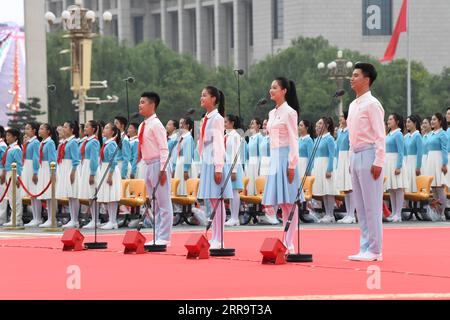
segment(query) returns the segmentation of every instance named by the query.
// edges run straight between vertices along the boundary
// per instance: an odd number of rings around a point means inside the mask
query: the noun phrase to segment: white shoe
[[[286,255],[287,254],[295,254],[295,249],[294,245],[287,247]]]
[[[128,209],[125,205],[121,205],[119,208],[119,212],[117,213],[122,214],[130,214],[129,210]]]
[[[355,217],[350,216],[346,216],[340,220],[337,221],[337,223],[346,224],[351,224],[356,223],[356,221]]]
[[[79,223],[71,220],[66,224],[61,227],[65,229],[79,228]]]
[[[33,220],[26,224],[25,223],[25,227],[36,227],[40,225],[41,223],[42,225],[42,220],[34,220],[33,218]]]
[[[348,259],[354,261],[360,261],[360,259],[364,254],[365,253],[361,251],[357,253],[358,254],[348,256]]]
[[[100,227],[100,229],[105,230],[109,230],[118,229],[118,224],[116,223],[111,222],[107,222],[107,223]]]
[[[91,220],[87,225],[83,226],[83,229],[94,229],[95,227],[95,221],[93,220]],[[97,227],[100,227],[100,223],[98,220],[97,225]]]
[[[362,259],[359,261],[383,261],[382,254],[378,254],[372,253],[368,251],[362,255]]]
[[[133,229],[138,227],[140,220],[138,219],[135,219],[131,220],[128,224],[128,228],[132,228]]]
[[[225,226],[238,226],[240,225],[239,221],[231,218],[232,219],[229,219],[226,223],[225,221]]]
[[[221,248],[221,243],[219,241],[211,240],[209,241],[210,245],[210,249],[217,249]]]
[[[400,215],[396,215],[392,216],[391,222],[402,222],[402,219]]]
[[[12,227],[12,221],[10,221],[4,224],[3,223],[3,227]],[[16,227],[23,226],[23,222],[19,221],[16,221],[16,226],[18,226]]]
[[[207,220],[206,215],[204,211],[198,208],[193,208],[191,209],[194,216],[196,218],[200,225],[205,226],[207,222]]]
[[[325,215],[322,219],[319,220],[319,223],[330,223],[335,221],[334,217],[332,216]]]
[[[269,216],[265,214],[266,215],[259,216],[258,218],[258,222],[262,224],[266,224],[275,225],[279,224],[279,223],[278,219],[274,216]]]
[[[47,219],[45,223],[39,224],[39,228],[48,228],[52,226],[52,223],[51,219]]]
[[[159,239],[155,241],[155,244],[158,245],[166,245],[168,248],[170,245],[170,241],[166,240]]]
[[[441,214],[440,219],[442,221],[446,221],[446,219],[445,214]]]

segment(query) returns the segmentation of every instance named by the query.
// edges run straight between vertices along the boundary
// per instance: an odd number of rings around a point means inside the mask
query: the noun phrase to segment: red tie
[[[203,150],[203,142],[205,131],[206,126],[208,119],[209,118],[205,115],[201,130],[199,148],[199,153],[201,154]]]
[[[183,137],[181,137],[177,147],[177,152],[179,157],[180,156],[181,150],[181,146],[183,139]]]
[[[81,154],[82,160],[84,160],[85,154],[86,145],[88,141],[87,139],[83,142],[81,150]]]
[[[66,144],[68,142],[64,142],[63,144],[59,146],[58,151],[58,158],[57,160],[58,164],[62,163],[62,161],[64,158],[65,154],[65,150]]]
[[[142,148],[144,139],[143,139],[145,127],[145,122],[143,122],[141,126],[141,129],[139,133],[138,140],[138,161],[139,163],[142,158]]]
[[[2,159],[2,165],[4,169],[5,166],[6,160],[8,152],[10,148],[11,147],[8,147],[5,152]]]
[[[43,158],[43,149],[46,142],[42,142],[40,146],[39,153],[39,163],[42,164]]]
[[[26,157],[26,152],[28,143],[25,143],[23,147],[22,163],[23,164],[24,164]]]
[[[104,150],[106,146],[106,142],[105,144],[103,144],[100,150],[100,157],[102,163],[104,159]]]

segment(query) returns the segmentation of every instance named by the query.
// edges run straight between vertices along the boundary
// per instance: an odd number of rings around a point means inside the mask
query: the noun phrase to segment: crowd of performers
[[[194,121],[191,117],[169,120],[165,128],[156,114],[161,98],[155,92],[144,92],[140,98],[139,111],[145,119],[141,124],[128,122],[126,118],[118,116],[112,122],[90,121],[82,125],[69,120],[56,128],[49,124],[28,123],[23,130],[0,128],[0,156],[1,161],[0,196],[9,187],[4,199],[0,203],[0,226],[11,226],[13,221],[7,219],[7,205],[12,201],[12,190],[16,188],[17,225],[23,225],[23,196],[40,194],[31,200],[32,219],[25,227],[51,227],[51,216],[43,220],[42,205],[51,213],[51,188],[42,193],[50,181],[50,162],[56,162],[56,199],[68,199],[69,220],[63,228],[79,228],[79,211],[90,212],[92,220],[82,228],[93,228],[99,212],[107,213],[108,221],[99,228],[109,230],[118,228],[117,213],[126,213],[128,208],[119,205],[122,179],[145,179],[149,196],[158,184],[155,211],[159,216],[156,240],[160,244],[170,244],[173,214],[182,210],[181,206],[171,204],[170,178],[180,179],[177,195],[186,195],[186,181],[191,178],[200,178],[198,194],[199,204],[195,209],[199,222],[205,222],[213,209],[226,211],[222,198],[226,199],[232,216],[225,222],[226,215],[216,215],[212,224],[211,248],[219,246],[222,223],[226,226],[240,225],[239,215],[243,208],[239,197],[244,187],[243,178],[248,176],[247,195],[256,195],[255,181],[259,175],[267,178],[262,202],[264,214],[259,217],[261,223],[278,224],[277,211],[281,210],[284,224],[296,200],[301,179],[305,175],[315,177],[312,193],[321,200],[308,203],[309,214],[313,221],[324,223],[335,222],[334,210],[339,203],[334,196],[344,196],[346,213],[337,223],[356,223],[355,206],[352,200],[352,186],[349,169],[350,150],[346,111],[339,118],[339,123],[335,125],[332,118],[325,116],[314,122],[299,117],[299,106],[294,83],[282,77],[273,80],[270,89],[270,96],[276,107],[269,112],[266,119],[253,118],[248,128],[243,128],[239,117],[225,113],[225,95],[218,89],[209,85],[201,91],[200,104],[205,113],[200,122],[198,137],[194,137]],[[450,185],[450,175],[447,170],[450,148],[449,109],[444,117],[440,112],[422,119],[417,115],[410,115],[405,119],[395,113],[388,115],[386,125],[386,156],[384,166],[384,192],[389,193],[392,213],[386,221],[397,222],[402,220],[401,209],[408,205],[404,200],[404,192],[416,192],[416,176],[431,175],[435,204],[430,210],[432,219],[444,221],[447,201],[446,186]],[[80,206],[79,199],[92,199],[98,186],[99,209]],[[293,252],[293,237],[295,228],[289,228],[284,244]],[[17,164],[17,174],[20,179],[15,186],[9,185],[13,163]],[[323,216],[316,212],[318,207],[324,207]],[[106,171],[105,182],[99,186],[99,182]],[[297,225],[297,212],[292,223]],[[231,169],[230,180],[226,178]]]

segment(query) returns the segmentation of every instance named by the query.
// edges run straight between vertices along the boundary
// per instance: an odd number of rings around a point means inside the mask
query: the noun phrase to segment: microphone
[[[125,81],[131,84],[135,82],[135,79],[134,78],[130,76],[131,77],[129,77],[125,79],[122,80]]]
[[[337,90],[333,96],[333,98],[341,97],[341,96],[345,95],[346,91],[344,90],[339,90],[338,92]]]
[[[263,98],[258,101],[257,106],[262,106],[268,103],[268,100],[265,98]]]
[[[195,113],[195,111],[196,113],[195,108],[190,108],[186,111],[185,115],[186,116],[184,117],[189,116]]]
[[[234,72],[236,72],[240,75],[243,75],[244,74],[244,70],[242,69],[235,69]]]
[[[134,112],[136,113],[132,113],[130,117],[130,119],[135,119],[139,118],[140,115],[139,112]]]

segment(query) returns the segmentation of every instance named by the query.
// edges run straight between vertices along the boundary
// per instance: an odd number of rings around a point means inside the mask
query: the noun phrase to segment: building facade
[[[117,36],[119,40],[135,45],[145,40],[160,39],[168,46],[177,52],[193,54],[201,63],[211,67],[230,64],[237,68],[245,69],[256,62],[289,46],[292,40],[300,36],[311,37],[322,36],[341,49],[357,50],[375,57],[383,56],[400,10],[402,0],[342,0],[338,1],[322,0],[83,0],[84,6],[95,11],[98,19],[104,11],[109,11],[114,15],[110,25],[106,25],[99,19],[99,33]],[[430,72],[438,73],[446,66],[450,66],[450,42],[446,41],[450,34],[450,0],[421,1],[417,0],[410,0],[410,53],[412,59],[422,62]],[[47,10],[60,17],[62,11],[72,4],[75,0],[45,0]],[[407,54],[407,34],[401,34],[396,57],[405,58]]]

